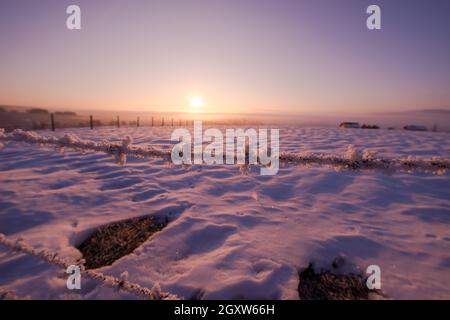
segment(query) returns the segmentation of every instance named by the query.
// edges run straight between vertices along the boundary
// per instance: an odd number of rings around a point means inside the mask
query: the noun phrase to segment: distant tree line
[[[76,116],[78,115],[74,112],[69,111],[66,111],[62,112],[55,112],[55,115],[70,116]]]
[[[45,109],[39,108],[33,108],[27,111],[27,112],[31,114],[49,114],[49,111]]]
[[[47,115],[51,113],[46,109],[40,108],[33,108],[29,110],[26,111],[30,114],[42,114]],[[66,116],[76,116],[78,115],[74,112],[68,111],[59,111],[55,112],[55,115]]]

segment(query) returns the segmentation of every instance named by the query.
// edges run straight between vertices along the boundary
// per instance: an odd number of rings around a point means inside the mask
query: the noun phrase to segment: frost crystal
[[[127,149],[131,146],[132,142],[132,138],[130,136],[126,136],[124,140],[122,142],[122,147],[123,149]]]
[[[348,160],[353,161],[353,162],[362,160],[362,156],[359,150],[355,149],[353,145],[349,145],[345,154],[345,156]]]
[[[161,288],[159,283],[157,281],[152,288],[151,291],[151,292],[155,297],[156,299],[160,299],[161,297]]]
[[[374,160],[376,159],[376,155],[377,155],[375,151],[370,151],[372,150],[365,149],[362,156],[364,160]]]
[[[128,275],[129,277],[128,271],[125,271],[120,274],[120,279],[125,282],[126,281],[128,281]]]

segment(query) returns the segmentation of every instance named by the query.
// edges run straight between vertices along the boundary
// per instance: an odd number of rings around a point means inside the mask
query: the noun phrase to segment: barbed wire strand
[[[360,151],[349,145],[345,154],[341,155],[314,153],[280,152],[278,161],[282,164],[331,166],[337,169],[358,170],[380,170],[388,172],[405,172],[409,173],[420,172],[426,172],[440,174],[447,173],[450,168],[450,159],[439,157],[421,158],[409,156],[404,158],[388,158],[378,157],[375,153],[368,150]],[[5,133],[0,128],[0,140],[7,141],[19,141],[41,145],[49,145],[58,148],[69,148],[82,151],[88,151],[101,152],[113,155],[119,163],[126,163],[126,157],[137,158],[160,158],[170,161],[171,157],[171,150],[149,146],[144,147],[140,146],[132,146],[132,138],[127,136],[120,142],[84,140],[73,134],[67,134],[61,137],[49,136],[44,136],[32,131],[25,131],[17,129],[9,133]],[[248,159],[248,147],[245,154]]]
[[[82,274],[90,278],[101,282],[112,288],[116,288],[141,297],[152,300],[173,300],[179,298],[175,295],[161,291],[158,283],[151,289],[147,288],[135,283],[131,282],[124,278],[120,279],[113,276],[105,275],[99,271],[91,270],[86,270],[80,262],[71,261],[67,258],[59,257],[57,253],[45,249],[39,250],[32,247],[24,242],[20,237],[15,240],[8,239],[5,235],[0,234],[0,244],[10,249],[14,252],[19,252],[36,257],[50,264],[66,269],[72,265],[79,265],[81,274]]]

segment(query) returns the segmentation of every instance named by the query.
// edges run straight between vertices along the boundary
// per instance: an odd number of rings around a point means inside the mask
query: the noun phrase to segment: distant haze
[[[401,112],[394,112],[359,114],[346,113],[314,114],[256,113],[205,113],[197,114],[185,112],[138,111],[116,110],[98,110],[94,109],[88,110],[82,109],[77,111],[77,119],[87,121],[90,114],[96,119],[106,123],[116,120],[116,116],[120,116],[120,120],[135,121],[139,116],[141,124],[146,125],[150,125],[152,117],[158,126],[164,116],[167,125],[174,119],[174,124],[178,124],[181,120],[183,125],[188,121],[196,120],[211,121],[218,123],[243,124],[258,124],[271,126],[289,124],[307,126],[323,126],[336,127],[343,121],[359,122],[363,124],[377,125],[383,128],[393,128],[400,129],[407,125],[413,124],[426,126],[430,130],[435,129],[450,132],[450,110],[416,110]],[[7,110],[15,110],[23,113],[33,107],[1,106],[0,107]],[[57,108],[49,108],[49,112],[66,111],[72,111],[70,110]]]

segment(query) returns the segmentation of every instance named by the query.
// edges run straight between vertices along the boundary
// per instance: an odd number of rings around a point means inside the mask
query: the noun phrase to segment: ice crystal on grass
[[[300,299],[305,300],[365,300],[378,299],[383,297],[382,293],[378,290],[369,290],[366,284],[366,280],[362,275],[355,272],[343,272],[340,270],[343,264],[346,264],[346,261],[340,258],[336,258],[329,269],[316,270],[312,263],[305,269],[299,272],[299,280],[298,291]]]

